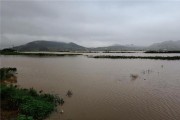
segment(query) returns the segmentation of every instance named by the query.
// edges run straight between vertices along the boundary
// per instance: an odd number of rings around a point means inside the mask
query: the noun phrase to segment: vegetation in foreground
[[[61,99],[57,96],[55,95],[42,93],[38,93],[37,91],[32,88],[28,89],[19,88],[15,85],[11,85],[1,84],[0,93],[2,102],[1,103],[1,109],[4,110],[14,110],[18,112],[18,115],[17,120],[41,120],[47,117],[51,112],[55,110],[55,108],[58,104],[62,104],[64,103],[63,99]]]
[[[105,55],[102,55],[98,56],[89,56],[87,57],[94,58],[103,58],[118,59],[147,59],[162,60],[180,60],[180,56],[111,56]]]
[[[1,107],[1,119],[10,119],[13,117],[14,119],[21,120],[41,120],[47,117],[50,113],[54,111],[57,105],[62,105],[64,102],[64,100],[58,96],[56,95],[43,93],[42,90],[38,92],[32,88],[28,89],[20,88],[16,86],[18,85],[6,84],[5,82],[1,82],[0,85],[0,89],[1,103],[0,101]],[[15,68],[1,68],[0,71],[1,81],[4,81],[10,77],[8,76],[14,76],[13,73],[14,72],[18,70]]]

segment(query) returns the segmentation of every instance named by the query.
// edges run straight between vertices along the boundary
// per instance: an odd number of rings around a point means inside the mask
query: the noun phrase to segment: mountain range
[[[35,41],[27,43],[27,44],[14,47],[12,48],[19,51],[84,51],[87,49],[84,47],[71,42],[69,43],[61,42],[51,41],[37,40],[39,41]]]
[[[155,43],[147,47],[131,45],[120,45],[118,44],[105,47],[88,48],[86,47],[81,46],[72,42],[68,43],[63,42],[49,41],[42,40],[38,40],[36,41],[30,42],[26,44],[14,47],[12,48],[19,51],[112,51],[129,50],[160,50],[175,51],[180,51],[180,40],[178,41],[167,41],[159,43]]]
[[[164,50],[173,51],[180,50],[180,40],[178,41],[166,41],[159,43],[155,43],[149,46],[148,49],[151,50]]]

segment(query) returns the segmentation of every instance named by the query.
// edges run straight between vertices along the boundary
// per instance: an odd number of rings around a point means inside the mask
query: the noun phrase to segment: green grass
[[[54,111],[56,106],[64,103],[63,99],[62,99],[55,95],[51,94],[42,93],[38,92],[32,88],[31,89],[27,89],[19,88],[16,86],[12,85],[0,84],[1,88],[0,89],[1,101],[7,101],[3,103],[5,104],[1,104],[1,109],[8,110],[18,110],[19,112],[19,116],[18,114],[17,120],[41,120],[47,117],[50,113]]]
[[[5,84],[3,81],[9,78],[14,75],[17,70],[18,69],[9,67],[7,68],[1,68],[0,71],[1,82],[0,85],[1,106],[1,110],[8,111],[18,111],[19,116],[18,114],[17,120],[41,120],[47,117],[50,113],[54,111],[57,105],[61,105],[64,103],[63,99],[59,98],[57,95],[42,93],[42,90],[38,92],[32,88],[28,89],[26,89],[20,88],[15,85],[9,84]]]
[[[111,56],[105,55],[102,55],[98,56],[89,56],[87,57],[94,58],[102,58],[117,59],[147,59],[162,60],[180,60],[180,56]]]

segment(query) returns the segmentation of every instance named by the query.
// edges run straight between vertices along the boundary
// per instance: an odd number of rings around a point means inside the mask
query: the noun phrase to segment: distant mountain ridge
[[[130,50],[128,51],[133,50],[143,50],[146,48],[144,47],[137,46],[131,45],[122,45],[116,44],[114,45],[113,45],[105,47],[98,47],[93,49],[93,50],[102,51],[117,51],[128,50],[126,51]]]
[[[163,51],[180,51],[180,40],[176,41],[172,41],[172,40],[170,41],[166,41],[158,43],[155,43],[147,47],[140,46],[130,45],[120,45],[116,44],[111,46],[103,47],[99,47],[93,49],[97,50],[108,51],[113,51],[128,50],[143,50],[147,51],[148,50]]]
[[[61,42],[51,41],[37,40],[39,41],[35,41],[27,43],[27,44],[14,47],[12,48],[19,51],[84,51],[87,49],[84,47],[71,42],[69,43]]]
[[[171,41],[173,40],[169,41],[165,41],[160,43],[155,43],[149,46],[147,49],[152,50],[163,50],[174,51],[179,50],[180,52],[180,40],[176,41]]]
[[[12,48],[19,51],[120,51],[125,50],[129,51],[138,50],[154,50],[159,51],[163,50],[172,51],[180,51],[180,40],[178,41],[167,41],[159,43],[155,43],[147,47],[138,46],[132,45],[121,45],[117,44],[105,47],[88,48],[86,47],[81,46],[72,42],[68,43],[63,42],[49,41],[42,40],[38,40],[36,41],[30,42],[26,44],[14,47]]]

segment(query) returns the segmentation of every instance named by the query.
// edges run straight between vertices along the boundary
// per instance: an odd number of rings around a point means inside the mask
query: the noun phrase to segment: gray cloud
[[[100,46],[104,46],[112,44],[125,44],[148,45],[155,42],[159,42],[167,40],[180,40],[180,1],[158,1],[147,1],[149,2],[141,1],[123,1],[119,2],[115,1],[88,1],[84,2],[80,1],[23,1],[1,1],[1,47],[8,47],[14,45],[18,45],[26,43],[31,41],[38,40],[51,40],[69,42],[75,42],[81,45],[91,47]]]

